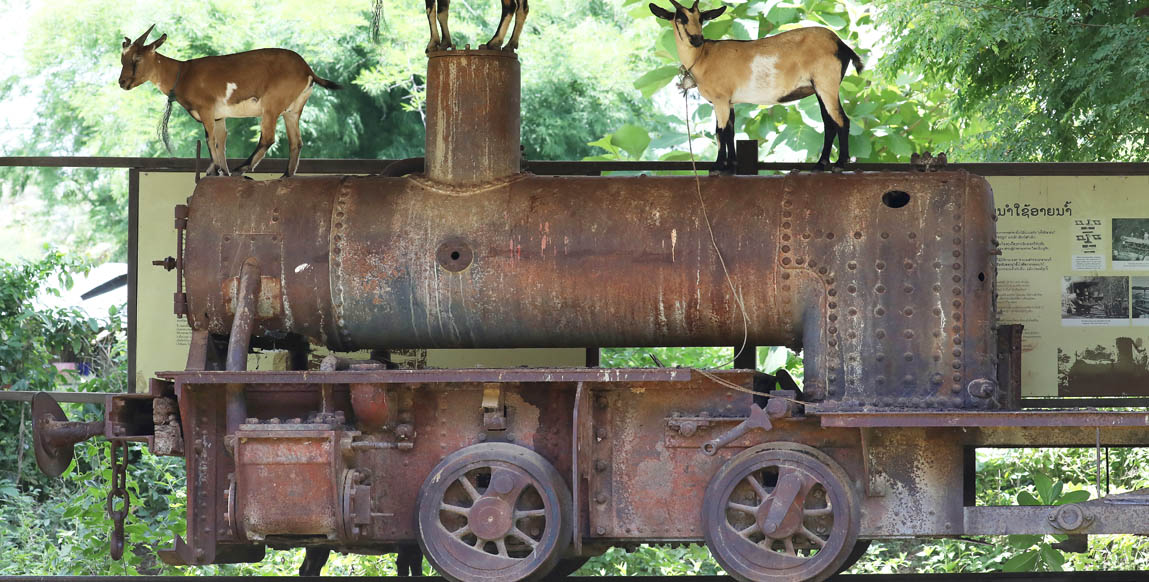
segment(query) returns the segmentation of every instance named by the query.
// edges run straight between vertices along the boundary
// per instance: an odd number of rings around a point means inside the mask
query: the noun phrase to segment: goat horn
[[[691,6],[691,11],[696,11],[698,8],[699,4],[699,0],[695,0],[692,7]]]
[[[148,36],[154,28],[155,24],[151,25],[133,44],[140,46],[142,46],[144,42]]]
[[[685,11],[686,9],[676,1],[674,0],[670,0],[671,3],[676,9]]]

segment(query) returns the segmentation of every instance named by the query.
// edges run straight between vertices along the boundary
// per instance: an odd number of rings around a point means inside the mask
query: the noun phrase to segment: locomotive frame
[[[69,424],[48,396],[34,401],[37,459],[48,472],[62,471],[74,441],[99,433],[115,443],[145,442],[153,452],[187,457],[189,497],[188,535],[160,554],[171,563],[202,564],[261,559],[265,547],[305,547],[375,553],[418,542],[440,573],[463,580],[534,579],[612,545],[705,541],[728,572],[743,580],[821,580],[841,569],[869,539],[1021,533],[1149,535],[1149,494],[1142,491],[1051,508],[976,506],[971,456],[978,447],[1053,446],[1143,446],[1149,443],[1149,415],[1139,412],[1022,410],[1019,387],[1020,328],[993,325],[993,209],[984,181],[962,172],[707,178],[716,223],[750,215],[767,237],[739,239],[748,227],[715,238],[736,271],[769,290],[746,290],[750,340],[806,346],[808,379],[800,391],[776,386],[774,377],[751,370],[633,369],[389,370],[384,351],[367,360],[325,359],[321,370],[244,371],[248,349],[268,337],[288,338],[302,330],[336,348],[536,344],[589,346],[606,341],[712,343],[737,336],[731,299],[712,294],[681,313],[712,315],[708,321],[673,315],[651,324],[617,314],[646,311],[655,284],[657,297],[722,282],[696,219],[678,212],[666,218],[674,244],[700,249],[689,264],[626,265],[594,289],[571,283],[595,278],[578,256],[550,266],[522,265],[520,272],[566,307],[596,305],[603,311],[543,328],[556,314],[515,303],[508,312],[490,297],[508,289],[476,277],[492,272],[520,284],[506,262],[521,260],[521,249],[498,255],[490,241],[523,231],[527,208],[543,208],[584,256],[627,257],[654,243],[643,223],[627,232],[626,220],[649,210],[676,210],[674,192],[695,186],[692,178],[551,178],[510,176],[519,148],[490,146],[518,142],[518,109],[496,109],[484,125],[430,91],[426,178],[298,179],[271,184],[211,177],[176,214],[176,229],[189,229],[172,263],[195,279],[176,291],[176,310],[192,317],[193,337],[186,370],[159,374],[146,393],[107,396],[103,423]],[[382,318],[371,305],[444,272],[467,278],[482,316],[464,335],[441,325],[418,340],[401,320]],[[461,51],[431,56],[430,81],[463,83],[458,99],[517,104],[517,60],[500,53]],[[587,222],[610,235],[581,237],[570,196],[535,196],[540,192],[576,194],[599,210]],[[459,236],[452,237],[421,204],[450,197]],[[817,215],[835,202],[852,209],[873,208],[856,229],[844,228],[850,217]],[[622,190],[643,205],[636,210],[610,197]],[[307,343],[287,341],[298,369]],[[488,221],[492,199],[509,231]],[[695,284],[675,278],[681,269],[697,268]],[[395,275],[388,266],[418,265],[425,270]],[[381,248],[396,250],[387,262],[369,255]],[[603,294],[629,277],[625,294]],[[901,318],[887,330],[871,321]],[[403,230],[382,222],[403,215]],[[919,222],[901,232],[911,209]],[[312,261],[327,271],[308,275]]]

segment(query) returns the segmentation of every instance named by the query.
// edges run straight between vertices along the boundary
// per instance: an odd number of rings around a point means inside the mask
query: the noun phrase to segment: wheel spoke
[[[477,538],[475,542],[472,546],[475,550],[484,551],[484,547],[487,541],[481,538]]]
[[[466,517],[469,517],[470,508],[463,507],[450,504],[443,502],[440,506],[440,510],[452,513]]]
[[[727,504],[727,508],[733,510],[741,512],[747,514],[751,515],[755,515],[758,508],[754,506],[738,503],[730,500]]]
[[[757,523],[755,523],[744,529],[737,531],[738,535],[744,538],[747,538],[751,535],[759,530]]]
[[[752,473],[745,478],[745,481],[749,482],[758,495],[760,504],[761,503],[765,502],[769,494],[761,483],[755,478],[755,473]]]
[[[501,538],[494,541],[497,548],[498,555],[502,557],[509,557],[506,546],[505,539]]]
[[[535,540],[529,536],[524,532],[516,527],[515,527],[510,531],[510,535],[514,536],[528,545],[533,549],[536,548],[539,542]]]
[[[473,501],[480,499],[480,494],[471,482],[467,479],[466,475],[464,475],[459,477],[458,481],[466,491]]]
[[[803,515],[809,517],[814,517],[821,516],[832,515],[833,511],[833,507],[826,507],[822,508],[807,508],[803,509]]]
[[[795,549],[792,537],[787,537],[783,539],[786,554],[790,556],[797,556]]]
[[[521,510],[515,511],[514,518],[516,521],[522,519],[534,517],[545,517],[546,513],[546,509],[536,509],[532,510]]]
[[[463,526],[456,530],[449,532],[452,536],[460,540],[468,534],[472,533],[469,524]]]
[[[807,538],[816,544],[820,548],[824,547],[826,542],[821,538],[815,534],[805,527],[802,527],[800,534]]]

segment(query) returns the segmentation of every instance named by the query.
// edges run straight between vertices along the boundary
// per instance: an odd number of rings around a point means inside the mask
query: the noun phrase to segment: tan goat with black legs
[[[517,48],[520,35],[529,11],[528,0],[501,0],[501,14],[499,24],[493,37],[485,44],[478,48],[493,50],[501,50],[512,52]],[[452,44],[448,24],[450,0],[425,0],[426,12],[430,28],[430,40],[426,51],[443,50],[454,48]],[[510,39],[505,46],[501,45],[506,35],[512,18],[516,21]]]
[[[830,30],[822,27],[806,27],[751,41],[707,40],[702,37],[702,23],[719,17],[727,7],[700,11],[696,0],[691,8],[685,8],[674,0],[670,0],[676,10],[672,12],[651,3],[648,7],[656,17],[673,22],[678,57],[694,79],[700,94],[714,105],[719,150],[715,171],[732,173],[736,162],[733,105],[737,103],[771,105],[793,101],[812,95],[818,98],[825,127],[824,147],[815,168],[821,170],[827,167],[834,139],[838,138],[839,156],[836,165],[842,168],[849,160],[848,145],[849,121],[839,100],[839,87],[849,62],[858,70],[864,68],[857,54]]]
[[[295,175],[302,143],[299,126],[300,116],[315,84],[330,89],[340,89],[340,85],[319,77],[297,53],[284,49],[261,49],[240,53],[179,61],[155,52],[166,41],[166,34],[151,44],[144,44],[154,25],[133,42],[125,36],[121,60],[123,67],[119,77],[119,86],[127,91],[150,81],[173,101],[177,102],[195,119],[204,125],[212,161],[206,174],[230,175],[226,159],[227,117],[261,117],[261,133],[258,145],[246,161],[234,170],[238,174],[254,170],[274,142],[277,118],[283,116],[290,147],[289,161],[284,176]]]

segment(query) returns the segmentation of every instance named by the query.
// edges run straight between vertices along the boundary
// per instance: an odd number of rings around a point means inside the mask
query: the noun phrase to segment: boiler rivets
[[[883,261],[877,261],[875,264],[875,268],[878,270],[882,270],[886,268],[886,263]]]
[[[875,308],[874,312],[876,316],[883,316],[886,312],[886,311],[883,307],[879,306]]]
[[[853,261],[849,261],[851,262],[848,262],[847,267],[849,270],[856,270],[857,266],[857,263]]]
[[[856,239],[861,239],[862,237],[862,232],[858,231],[856,231],[853,233],[853,237]]]
[[[882,239],[888,239],[889,237],[889,233],[887,232],[882,232],[880,235]]]
[[[906,329],[903,333],[903,337],[907,339],[912,339],[914,336],[914,332],[911,330]]]

